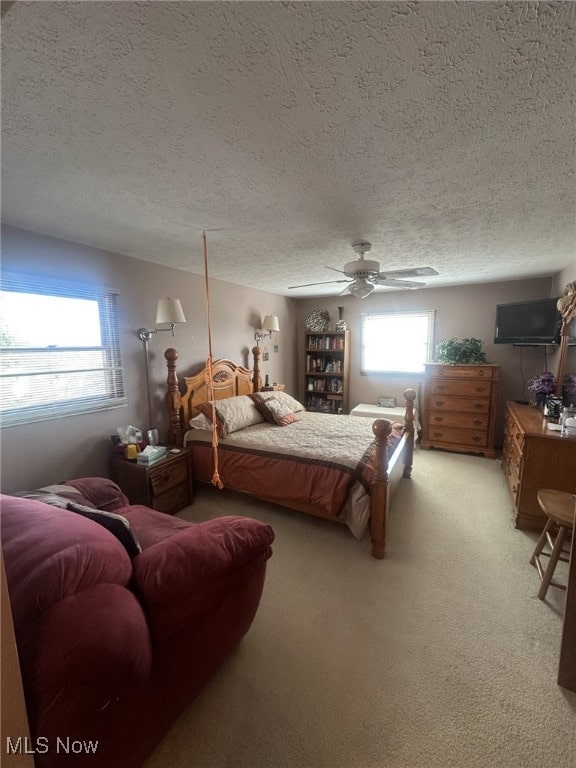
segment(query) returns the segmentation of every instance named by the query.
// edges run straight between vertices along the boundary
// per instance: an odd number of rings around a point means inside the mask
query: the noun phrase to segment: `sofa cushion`
[[[109,511],[114,511],[124,506],[129,505],[129,501],[120,488],[116,483],[109,479],[100,477],[86,477],[66,481],[65,485],[70,486],[78,490],[87,501],[98,509]]]
[[[133,562],[135,588],[146,605],[152,622],[152,631],[156,640],[176,635],[207,614],[224,601],[233,586],[237,586],[254,569],[259,570],[272,553],[271,546],[275,536],[271,527],[254,519],[236,516],[224,516],[192,525],[177,532],[170,538],[146,549]]]

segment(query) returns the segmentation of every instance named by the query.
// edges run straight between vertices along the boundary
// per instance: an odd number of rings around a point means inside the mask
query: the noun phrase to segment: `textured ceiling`
[[[383,270],[430,265],[441,274],[426,281],[435,286],[549,275],[575,263],[576,197],[574,138],[576,4],[570,2],[18,2],[6,5],[2,23],[2,213],[8,224],[202,274],[202,230],[208,230],[210,276],[293,296],[337,294],[341,285],[289,292],[288,285],[339,278],[324,265],[339,267],[354,258],[350,245],[358,239],[369,239]]]

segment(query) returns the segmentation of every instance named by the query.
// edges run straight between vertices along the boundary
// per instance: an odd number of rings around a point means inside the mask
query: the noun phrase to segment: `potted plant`
[[[486,362],[486,356],[482,349],[482,340],[475,338],[468,338],[462,339],[452,338],[447,340],[443,340],[438,343],[436,347],[436,360],[438,362],[450,365],[458,365],[471,364],[478,365]]]
[[[529,380],[528,385],[529,390],[535,393],[536,405],[538,407],[543,407],[546,399],[546,395],[554,394],[556,390],[556,379],[553,373],[546,370]]]

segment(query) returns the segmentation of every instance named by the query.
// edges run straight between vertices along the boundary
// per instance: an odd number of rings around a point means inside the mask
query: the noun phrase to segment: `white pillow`
[[[203,413],[199,413],[198,415],[189,420],[189,425],[192,429],[205,430],[211,430],[211,422]]]
[[[220,436],[223,437],[229,434],[265,421],[264,417],[257,409],[252,399],[247,395],[241,395],[214,401],[218,422],[218,431]],[[212,407],[211,402],[200,404],[198,407],[206,417],[211,416],[208,420],[211,425]]]

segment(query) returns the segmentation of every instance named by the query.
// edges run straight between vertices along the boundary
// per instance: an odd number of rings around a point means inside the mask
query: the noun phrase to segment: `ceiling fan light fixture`
[[[355,297],[361,299],[366,297],[370,295],[374,290],[375,286],[371,283],[362,278],[356,280],[350,284],[348,288],[348,292]]]

